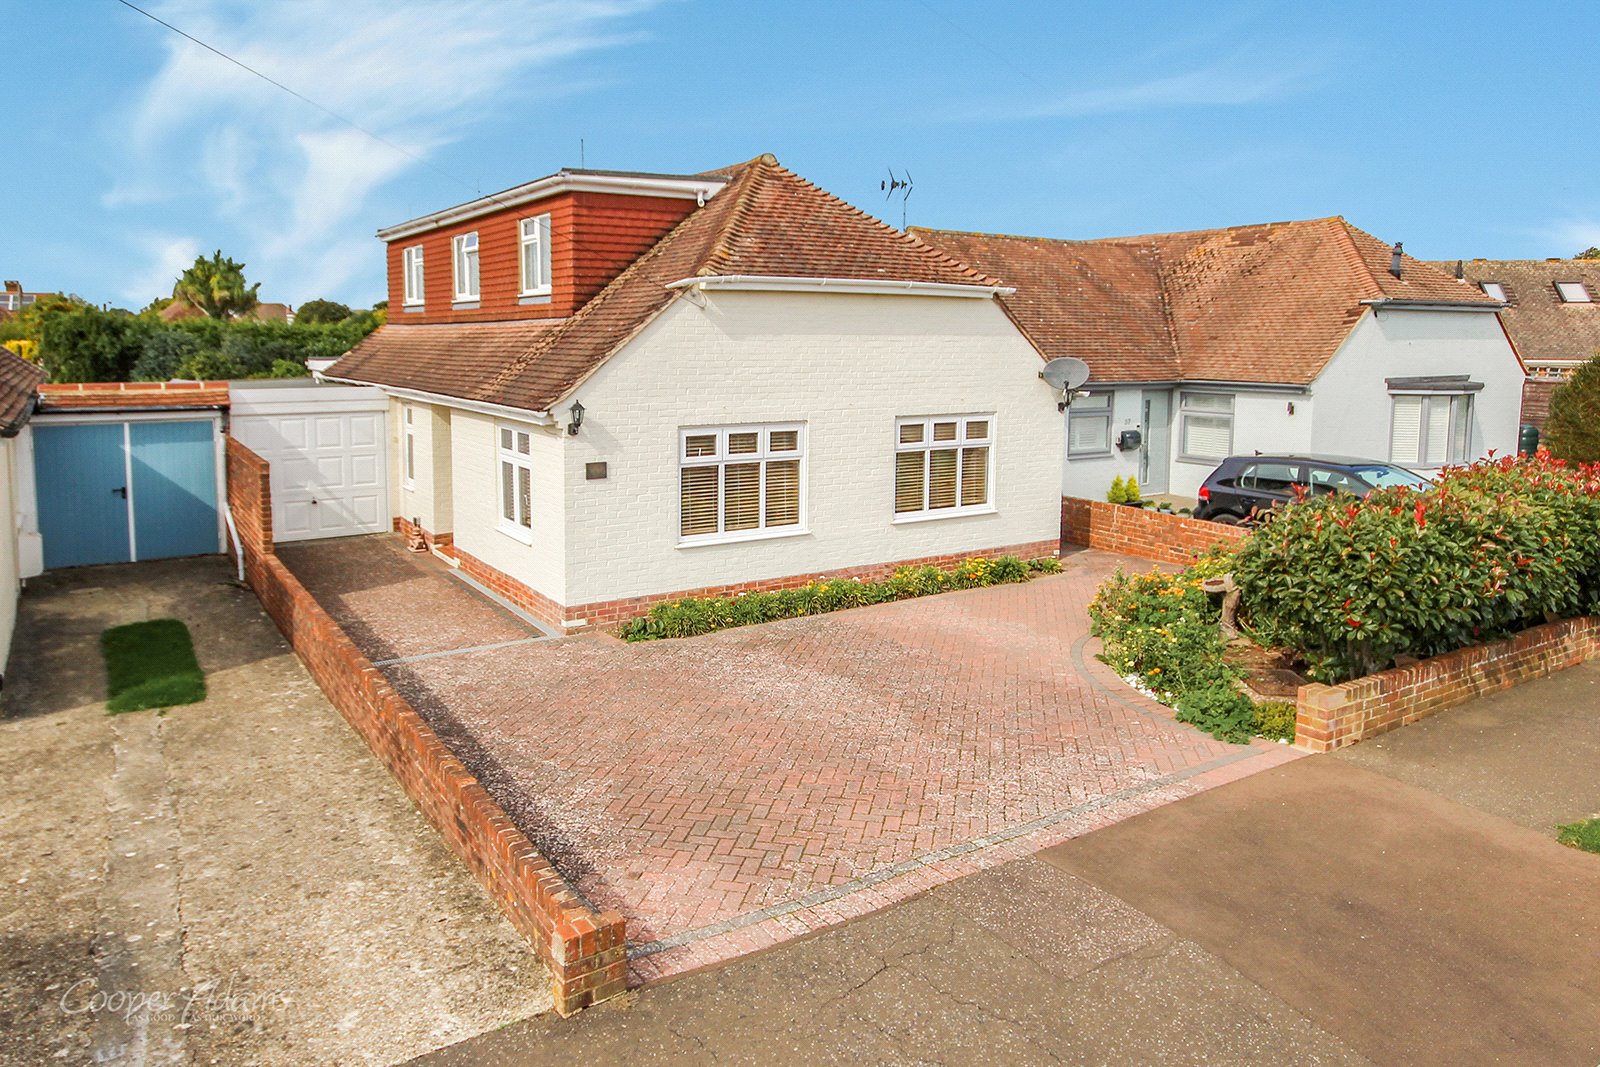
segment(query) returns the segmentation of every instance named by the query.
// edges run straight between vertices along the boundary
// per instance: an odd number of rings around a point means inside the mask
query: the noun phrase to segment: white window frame
[[[403,251],[403,307],[419,307],[425,304],[424,250],[421,244],[406,247]]]
[[[901,453],[922,451],[924,457],[923,480],[923,506],[921,510],[900,512],[895,510],[894,470],[891,466],[890,487],[890,506],[893,524],[913,523],[965,516],[997,513],[997,495],[995,461],[997,446],[997,425],[995,413],[977,413],[898,417],[894,424],[895,465]],[[949,508],[929,509],[931,485],[931,452],[952,449],[957,450],[955,506]],[[970,447],[987,447],[987,468],[986,473],[987,499],[983,504],[961,505],[964,470],[961,453]],[[952,441],[933,441],[933,423],[951,421],[957,422],[957,437]],[[901,426],[922,423],[924,430],[921,442],[902,443]],[[968,424],[974,421],[987,422],[987,435],[981,438],[969,437]]]
[[[677,447],[679,475],[677,503],[674,513],[680,548],[809,535],[807,487],[808,466],[806,424],[802,422],[785,422],[714,426],[684,427],[679,429]],[[684,536],[682,508],[682,471],[687,468],[718,466],[718,531]],[[759,525],[753,529],[726,531],[726,522],[725,469],[729,464],[760,463],[758,514]],[[799,460],[798,522],[794,524],[770,527],[766,525],[767,499],[767,461]],[[760,434],[757,452],[732,454],[728,450],[728,436],[748,432]],[[688,456],[687,451],[688,438],[716,434],[716,453],[710,456]],[[796,449],[792,451],[771,451],[770,434],[789,431],[796,432]]]
[[[477,230],[452,237],[452,245],[454,301],[458,303],[478,301],[480,297],[480,270],[479,265],[480,243]]]
[[[509,536],[528,544],[532,543],[533,478],[532,443],[536,430],[531,425],[497,421],[494,425],[496,461],[494,471],[495,486],[494,490],[496,528]],[[521,470],[527,472],[529,484],[529,498],[525,513],[519,490],[518,474]],[[510,487],[514,518],[506,518],[506,487],[505,470],[509,467],[512,471]],[[521,437],[527,437],[528,452],[523,453],[516,447]],[[506,432],[511,434],[511,448],[505,446],[503,436]]]
[[[551,257],[550,240],[551,218],[549,212],[533,217],[521,219],[519,223],[519,261],[520,283],[519,296],[526,297],[544,296],[551,294]],[[537,277],[530,278],[529,248],[535,249],[533,263]]]
[[[1473,453],[1472,434],[1472,419],[1474,411],[1474,392],[1436,392],[1391,392],[1390,462],[1413,469],[1436,470],[1444,467],[1469,463]],[[1416,454],[1415,460],[1396,456],[1395,440],[1397,404],[1402,400],[1420,400]],[[1447,431],[1448,439],[1445,458],[1440,464],[1428,462],[1429,446],[1428,407],[1434,399],[1448,401],[1451,406]],[[1461,420],[1465,421],[1464,438],[1459,426]]]
[[[1480,287],[1484,294],[1490,298],[1504,303],[1508,302],[1503,283],[1488,281],[1480,282]]]
[[[1178,448],[1180,460],[1203,462],[1216,462],[1233,455],[1235,434],[1236,394],[1199,390],[1179,391],[1179,435]],[[1188,451],[1188,422],[1191,417],[1225,418],[1228,426],[1228,443],[1225,451],[1218,455],[1202,454]],[[1191,406],[1190,399],[1201,396],[1226,398],[1229,402],[1227,410]]]
[[[1111,392],[1092,392],[1090,396],[1074,399],[1067,409],[1068,422],[1067,431],[1068,458],[1089,458],[1110,456],[1112,452],[1111,432],[1115,406],[1115,394]],[[1080,422],[1103,421],[1105,425],[1105,442],[1102,448],[1073,450],[1071,428],[1074,418]],[[1080,408],[1085,400],[1103,399],[1107,402],[1104,408]]]
[[[1582,280],[1568,280],[1566,281],[1556,281],[1554,284],[1561,300],[1565,303],[1594,303],[1593,295]]]
[[[416,449],[415,406],[403,403],[401,413],[401,444],[402,488],[415,491]]]

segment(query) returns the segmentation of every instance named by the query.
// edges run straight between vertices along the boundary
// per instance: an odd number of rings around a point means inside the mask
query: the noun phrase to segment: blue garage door
[[[214,424],[210,419],[173,422],[100,423],[71,425],[35,424],[33,430],[40,529],[46,569],[204,554],[219,551]]]

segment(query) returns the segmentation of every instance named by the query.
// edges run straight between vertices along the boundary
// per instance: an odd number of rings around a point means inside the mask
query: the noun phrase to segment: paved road
[[[62,572],[29,582],[0,711],[0,856],[0,1064],[387,1064],[548,1008],[548,979],[535,956],[308,677],[251,594],[232,583],[227,563],[215,558]],[[106,716],[99,636],[107,626],[154,617],[181,617],[192,631],[210,691],[206,702],[157,713]],[[95,992],[122,997],[121,1010],[89,1010]]]
[[[1600,858],[1554,845],[1551,823],[1600,810],[1594,755],[1600,742],[1599,663],[1462,707],[1343,754],[1302,759],[1160,808],[795,944],[657,986],[568,1020],[541,1019],[503,1029],[418,1060],[429,1067],[492,1067],[597,1060],[636,1063],[942,1063],[1527,1065],[1593,1067],[1600,1053]]]

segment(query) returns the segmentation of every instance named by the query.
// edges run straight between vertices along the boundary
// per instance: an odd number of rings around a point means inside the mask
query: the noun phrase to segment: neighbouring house
[[[1551,395],[1577,366],[1600,353],[1600,260],[1557,259],[1509,261],[1475,259],[1434,264],[1454,274],[1462,283],[1506,304],[1499,314],[1527,369],[1527,378],[1523,388],[1522,422],[1542,428],[1548,414]]]
[[[1016,289],[997,298],[1049,356],[1076,356],[1089,364],[1093,377],[1069,409],[1063,489],[1066,495],[1101,498],[1114,478],[1135,476],[1147,495],[1169,493],[1190,499],[1221,457],[1254,452],[1327,453],[1388,460],[1425,470],[1515,448],[1523,369],[1495,313],[1502,304],[1337,217],[1191,232],[1083,241],[913,229],[914,234]]]
[[[258,303],[253,309],[234,317],[239,320],[250,320],[282,324],[293,324],[294,314],[291,306],[283,303]],[[206,313],[183,296],[177,296],[157,314],[165,323],[206,317]]]
[[[897,564],[1000,553],[1055,554],[1063,426],[1054,393],[1040,380],[1041,353],[998,299],[1009,291],[1001,281],[857,210],[784,168],[770,155],[720,170],[684,175],[570,170],[384,229],[390,282],[389,321],[325,372],[331,381],[378,387],[390,397],[391,513],[402,530],[416,526],[467,574],[554,626],[572,629],[636,616],[655,601],[688,593],[781,587],[830,576],[881,574]]]
[[[26,307],[33,304],[40,298],[49,294],[24,291],[20,282],[15,280],[6,280],[3,284],[3,291],[0,291],[0,321],[9,318]]]
[[[33,414],[37,403],[37,391],[44,378],[43,370],[17,356],[8,349],[0,347],[0,681],[7,667],[14,629],[17,604],[24,575],[22,542],[25,513],[24,493],[32,477],[17,439]]]

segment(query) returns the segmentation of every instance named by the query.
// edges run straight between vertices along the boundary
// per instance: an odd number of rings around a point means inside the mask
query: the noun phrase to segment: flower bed
[[[1089,607],[1091,632],[1103,639],[1101,658],[1139,691],[1176,710],[1176,717],[1227,741],[1242,743],[1257,735],[1286,740],[1293,735],[1293,706],[1279,700],[1257,706],[1235,683],[1243,672],[1225,661],[1226,643],[1219,628],[1220,606],[1202,587],[1204,580],[1228,572],[1233,557],[1216,548],[1187,569],[1172,575],[1156,570],[1143,574],[1119,573],[1103,585]]]
[[[971,558],[948,570],[930,566],[901,568],[883,582],[867,582],[849,578],[811,582],[793,589],[748,593],[734,597],[689,598],[656,604],[646,615],[624,624],[617,632],[624,640],[635,641],[696,636],[727,628],[817,614],[880,603],[909,599],[949,591],[1025,581],[1036,575],[1060,572],[1060,560],[1047,556],[1025,562],[1012,555],[993,558]]]

